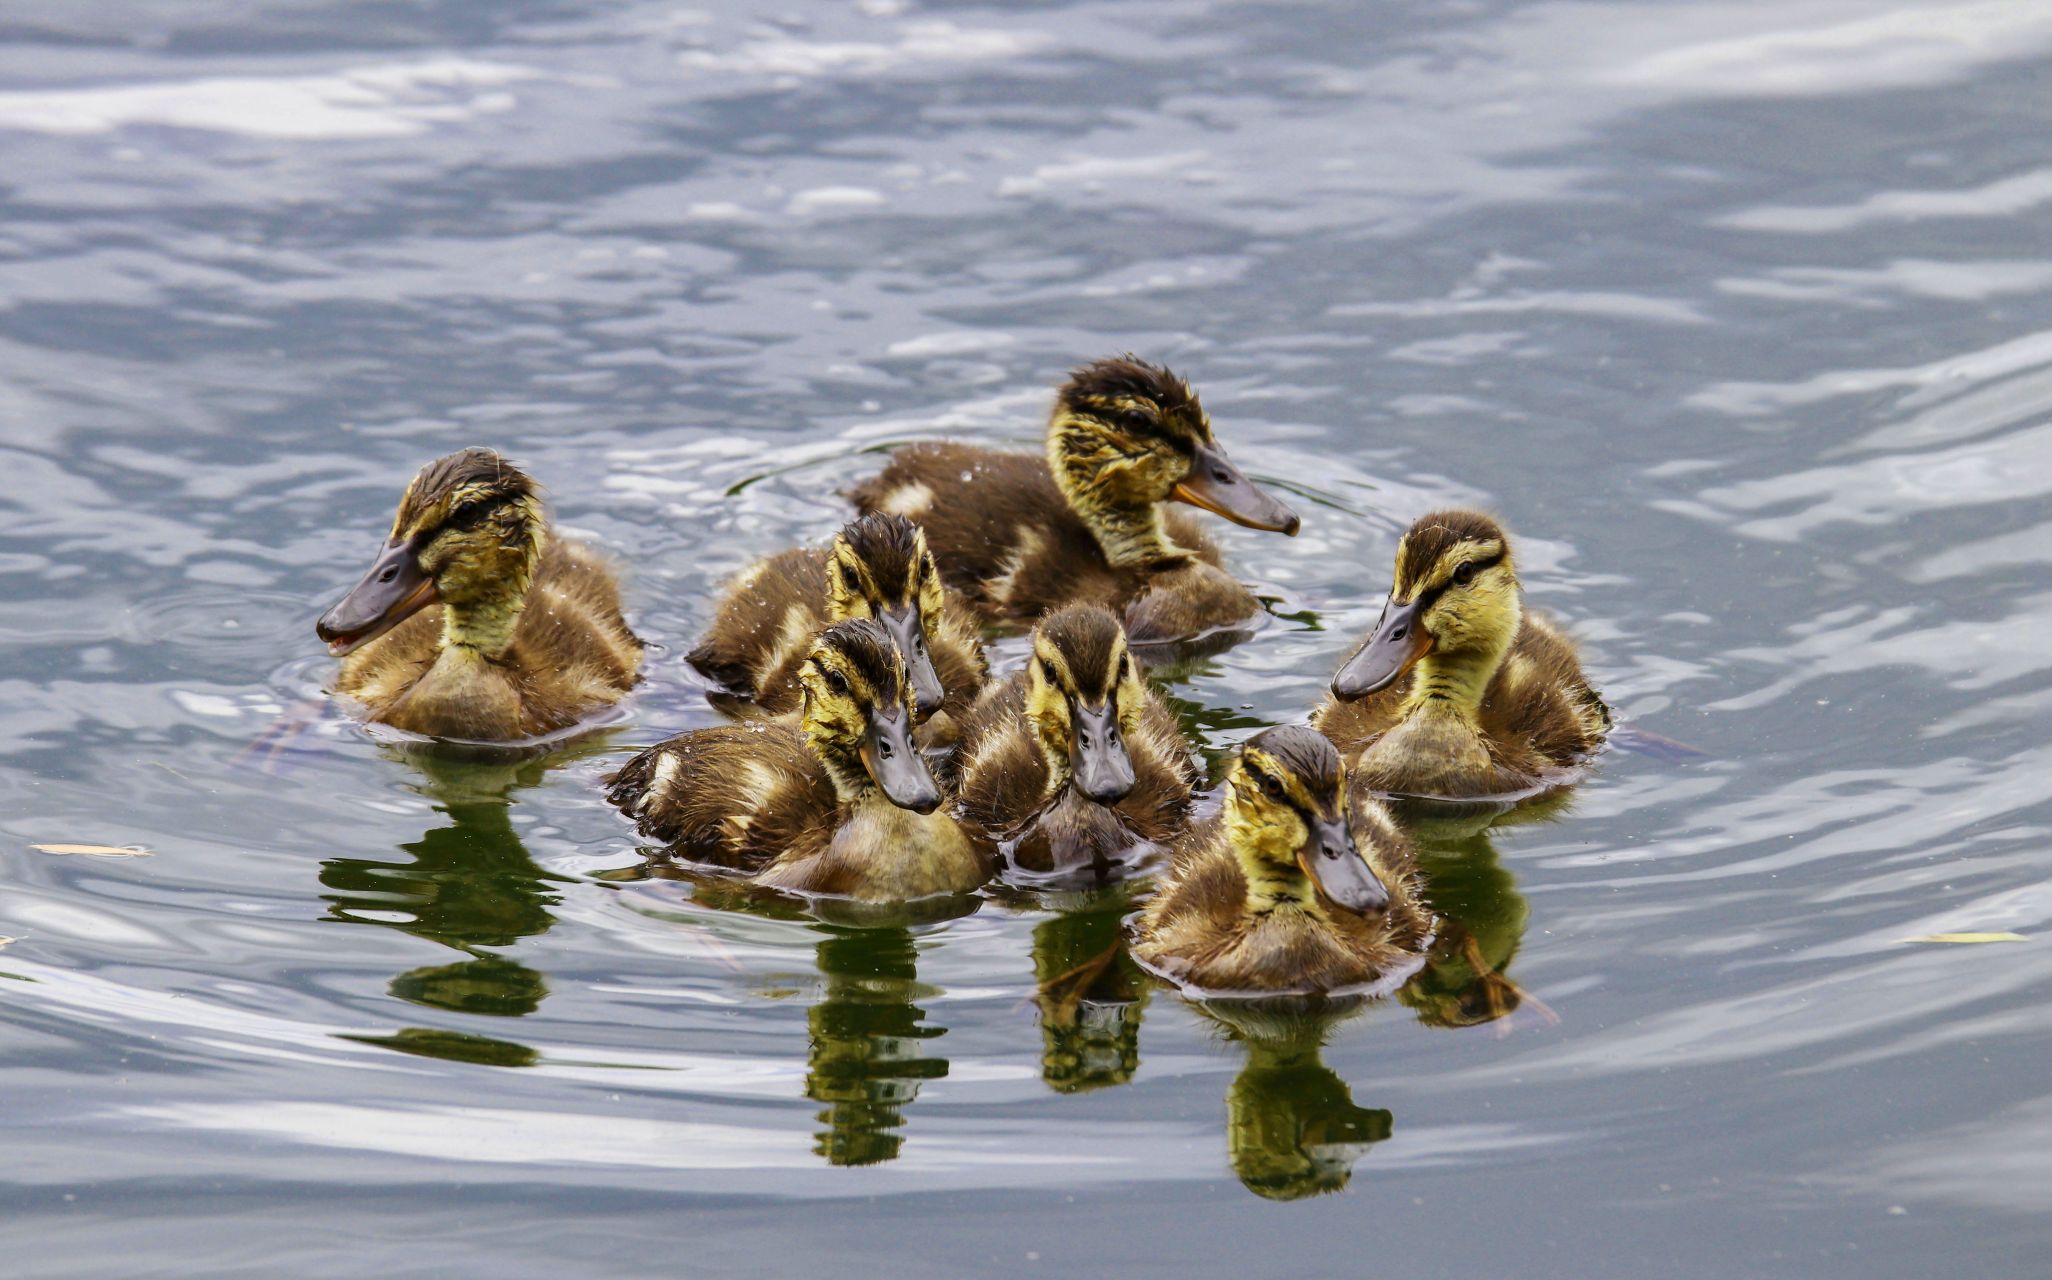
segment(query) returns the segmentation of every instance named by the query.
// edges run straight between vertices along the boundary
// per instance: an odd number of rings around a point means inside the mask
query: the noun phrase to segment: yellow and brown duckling
[[[1376,627],[1340,670],[1312,722],[1338,744],[1360,789],[1403,796],[1457,799],[1508,797],[1571,781],[1570,767],[1601,745],[1612,723],[1609,710],[1584,677],[1574,647],[1546,621],[1524,610],[1507,534],[1493,519],[1476,511],[1452,510],[1420,517],[1399,543],[1393,588]]]
[[[1164,883],[1141,917],[1133,953],[1142,963],[1186,988],[1214,994],[1276,995],[1326,993],[1379,983],[1416,969],[1431,931],[1431,917],[1420,901],[1413,847],[1379,803],[1347,795],[1344,765],[1328,739],[1306,727],[1288,726],[1264,731],[1247,741],[1228,773],[1220,814],[1191,831]]]
[[[793,549],[768,558],[740,574],[718,606],[711,626],[686,661],[725,690],[720,703],[778,716],[796,710],[803,697],[797,675],[817,634],[831,623],[858,618],[874,618],[893,639],[906,661],[917,715],[927,726],[922,743],[951,740],[960,719],[983,686],[989,670],[972,614],[943,584],[920,527],[901,516],[878,513],[860,517],[841,529],[828,549]]]
[[[635,756],[614,776],[607,798],[676,856],[745,873],[753,883],[777,889],[885,903],[974,890],[990,878],[995,858],[941,808],[942,794],[912,737],[915,715],[907,668],[889,634],[874,620],[836,622],[816,637],[797,675],[804,694],[798,718],[716,726],[681,735]]]
[[[1223,569],[1221,553],[1187,514],[1166,509],[1170,500],[1196,505],[1248,527],[1295,535],[1299,517],[1240,473],[1222,449],[1194,390],[1168,370],[1126,355],[1085,365],[1060,389],[1048,428],[1045,458],[949,443],[926,443],[899,449],[883,472],[850,493],[861,510],[898,513],[922,522],[944,577],[990,622],[1020,624],[1071,602],[1099,604],[1120,614],[1134,643],[1165,643],[1245,623],[1261,610],[1255,596]]]
[[[1033,632],[1033,654],[1025,670],[986,689],[965,721],[961,751],[958,811],[964,820],[1010,846],[1012,861],[1026,871],[1044,873],[1089,869],[1098,875],[1167,848],[1186,828],[1198,771],[1174,715],[1149,688],[1116,617],[1098,606],[1064,608],[1042,619]]]
[[[368,720],[435,737],[510,742],[555,732],[621,700],[637,681],[643,646],[624,620],[615,576],[600,558],[580,544],[552,536],[536,483],[494,451],[473,447],[430,462],[410,482],[384,548],[361,581],[318,621],[317,634],[343,662],[335,690],[362,702]]]

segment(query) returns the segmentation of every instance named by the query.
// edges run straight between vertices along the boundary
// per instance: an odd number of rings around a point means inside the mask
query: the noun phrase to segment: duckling
[[[1128,355],[1083,365],[1060,390],[1048,427],[1045,459],[948,443],[925,443],[899,449],[881,474],[850,491],[859,509],[900,513],[923,523],[944,577],[990,622],[1022,624],[1066,603],[1094,603],[1120,613],[1134,644],[1155,644],[1188,639],[1245,621],[1261,611],[1257,598],[1223,569],[1221,553],[1188,515],[1163,509],[1170,499],[1198,506],[1248,527],[1294,535],[1301,524],[1295,513],[1248,480],[1227,458],[1193,389],[1170,371]]]
[[[1339,745],[1361,790],[1412,797],[1466,799],[1529,793],[1571,781],[1570,767],[1601,745],[1612,723],[1609,710],[1584,677],[1574,648],[1550,623],[1523,610],[1508,537],[1495,521],[1479,512],[1450,509],[1421,517],[1398,544],[1394,585],[1375,629],[1341,668],[1312,723]]]
[[[1215,994],[1298,995],[1324,993],[1395,979],[1420,965],[1432,920],[1420,901],[1414,851],[1382,805],[1366,798],[1349,801],[1343,764],[1330,741],[1307,727],[1287,726],[1266,730],[1247,741],[1229,771],[1221,813],[1189,834],[1160,891],[1142,914],[1133,955],[1142,963],[1181,985]]]
[[[360,582],[318,621],[316,630],[332,654],[344,658],[335,690],[362,702],[367,720],[435,737],[502,742],[555,732],[621,700],[637,681],[644,646],[624,621],[615,576],[600,558],[580,544],[552,535],[536,484],[491,449],[469,448],[426,464],[405,491],[386,546]]]
[[[1033,655],[1025,670],[987,688],[970,713],[963,730],[958,810],[961,819],[1011,846],[1013,863],[1032,873],[1089,869],[1102,878],[1114,862],[1131,861],[1148,851],[1163,851],[1185,830],[1198,770],[1173,714],[1149,688],[1117,619],[1102,607],[1079,604],[1047,615],[1033,631]]]
[[[990,878],[995,858],[940,809],[943,795],[912,739],[914,713],[907,669],[889,633],[873,619],[853,619],[833,624],[815,638],[798,673],[803,697],[799,718],[715,726],[681,735],[635,756],[613,778],[607,798],[635,819],[641,832],[668,845],[670,853],[747,874],[752,883],[777,889],[883,903],[974,890]]]
[[[760,562],[737,578],[717,607],[713,623],[686,661],[725,688],[733,701],[772,717],[796,710],[802,695],[796,676],[815,634],[831,623],[851,618],[873,617],[888,631],[906,661],[925,746],[949,739],[989,673],[975,621],[957,596],[943,586],[921,528],[902,516],[874,512],[845,525],[828,549],[791,549]]]

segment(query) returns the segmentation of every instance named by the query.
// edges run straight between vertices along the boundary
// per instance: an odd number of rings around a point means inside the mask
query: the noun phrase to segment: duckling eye
[[[824,682],[829,689],[838,694],[845,695],[849,693],[850,689],[847,681],[839,672],[828,670],[823,675]]]
[[[1254,776],[1258,781],[1264,793],[1273,799],[1279,800],[1284,797],[1284,788],[1280,781],[1270,775],[1254,771]]]
[[[1471,583],[1476,573],[1476,567],[1473,561],[1463,563],[1457,567],[1452,576],[1453,582],[1457,585],[1465,586]]]
[[[481,523],[491,504],[484,500],[470,500],[453,509],[445,521],[446,525],[459,529],[471,529]]]
[[[1124,682],[1130,674],[1131,666],[1129,655],[1122,653],[1119,660],[1116,676],[1117,682]]]
[[[1155,418],[1146,412],[1138,410],[1128,410],[1121,413],[1120,418],[1121,423],[1129,429],[1137,431],[1148,431],[1153,429],[1155,425]]]
[[[1056,669],[1050,660],[1042,659],[1041,668],[1044,678],[1051,683],[1058,683],[1059,678]]]

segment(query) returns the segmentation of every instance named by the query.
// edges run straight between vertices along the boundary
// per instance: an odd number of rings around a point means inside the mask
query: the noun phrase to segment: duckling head
[[[923,529],[901,515],[874,512],[847,524],[836,537],[827,558],[827,614],[830,621],[869,618],[879,623],[891,637],[905,661],[918,717],[922,722],[940,707],[946,695],[929,652],[929,644],[937,640],[943,609],[943,590],[937,567],[928,549]]]
[[[379,637],[417,611],[439,602],[444,606],[443,645],[467,647],[496,658],[509,645],[543,549],[547,529],[537,484],[493,450],[471,447],[428,463],[412,480],[402,500],[385,547],[360,582],[318,621],[317,633],[339,657]]]
[[[1228,774],[1223,812],[1226,835],[1241,864],[1256,909],[1280,906],[1312,907],[1319,899],[1358,915],[1386,908],[1390,894],[1358,846],[1348,820],[1344,768],[1336,748],[1321,734],[1299,725],[1266,730],[1247,741]]]
[[[1128,355],[1100,360],[1077,369],[1059,392],[1047,438],[1049,463],[1058,487],[1098,540],[1111,564],[1136,567],[1185,554],[1168,539],[1157,504],[1176,499],[1213,512],[1248,527],[1294,535],[1301,524],[1295,513],[1253,483],[1227,458],[1193,389],[1169,370]]]
[[[804,698],[801,719],[807,742],[828,772],[842,801],[857,802],[879,793],[893,805],[922,814],[931,813],[941,804],[941,793],[920,752],[913,745],[914,708],[904,661],[890,635],[874,620],[854,619],[833,624],[817,636],[798,675]]]
[[[1387,687],[1423,661],[1412,696],[1415,701],[1445,700],[1460,707],[1478,704],[1490,678],[1517,635],[1521,619],[1520,593],[1506,533],[1493,519],[1476,511],[1450,510],[1422,516],[1405,535],[1398,547],[1394,584],[1375,629],[1339,671],[1331,686],[1335,698],[1352,701]]]
[[[1126,743],[1140,729],[1146,694],[1144,680],[1118,619],[1100,606],[1072,606],[1047,615],[1035,628],[1026,703],[1053,786],[1072,785],[1088,800],[1113,805],[1130,793],[1136,782],[1136,771]]]

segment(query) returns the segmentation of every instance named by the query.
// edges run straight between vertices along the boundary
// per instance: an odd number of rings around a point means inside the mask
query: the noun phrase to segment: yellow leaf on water
[[[2025,936],[2011,932],[1958,932],[1926,935],[1902,939],[1904,943],[1972,944],[2023,941],[2028,940]]]
[[[52,855],[79,855],[109,857],[142,857],[151,855],[151,851],[141,846],[116,846],[76,843],[36,843],[29,846],[36,850]]]
[[[18,940],[13,937],[0,935],[0,948],[3,948]]]

